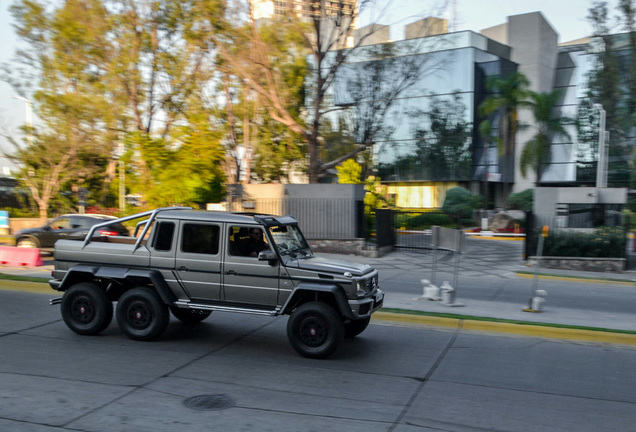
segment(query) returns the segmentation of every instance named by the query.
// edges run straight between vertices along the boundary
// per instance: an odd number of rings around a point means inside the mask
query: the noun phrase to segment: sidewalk
[[[541,268],[538,273],[537,288],[543,289],[550,284],[572,286],[576,291],[577,307],[567,307],[561,298],[558,306],[550,296],[552,289],[547,289],[548,293],[545,304],[540,313],[525,312],[530,295],[530,288],[517,289],[517,295],[500,298],[492,298],[488,291],[467,290],[466,285],[484,285],[497,283],[510,286],[532,287],[535,281],[535,268],[527,266],[522,256],[524,242],[476,239],[468,239],[466,254],[460,255],[456,303],[463,305],[456,307],[445,305],[440,301],[430,301],[424,298],[420,279],[430,279],[433,257],[432,252],[420,251],[398,250],[379,258],[364,258],[351,255],[317,254],[325,258],[342,259],[366,263],[378,269],[380,273],[380,286],[386,293],[384,308],[423,312],[435,315],[449,314],[461,317],[476,317],[544,324],[594,328],[636,332],[636,272],[606,273]],[[435,284],[440,286],[445,279],[453,284],[454,258],[441,256],[438,260]],[[606,293],[612,301],[633,305],[630,311],[615,312],[599,306],[598,292]]]

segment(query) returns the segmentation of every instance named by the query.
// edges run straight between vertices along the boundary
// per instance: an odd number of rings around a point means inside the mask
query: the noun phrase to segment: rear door
[[[223,242],[220,234],[222,224],[197,221],[180,221],[179,236],[179,246],[176,253],[175,273],[189,296],[193,300],[205,302],[210,301],[216,301],[220,299],[221,283],[221,253]]]

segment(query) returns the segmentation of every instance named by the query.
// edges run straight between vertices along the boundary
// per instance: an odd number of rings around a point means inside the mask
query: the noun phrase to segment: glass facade
[[[563,50],[559,53],[554,87],[562,92],[558,107],[558,113],[563,118],[573,120],[566,128],[570,137],[554,139],[552,145],[552,154],[551,163],[546,168],[541,180],[541,184],[567,184],[595,186],[597,177],[599,134],[599,111],[587,97],[589,76],[596,66],[597,54],[591,51],[589,45],[578,45]],[[607,183],[609,187],[629,187],[631,178],[631,161],[634,153],[635,131],[629,119],[626,126],[621,126],[621,113],[626,111],[626,102],[622,100],[615,104],[615,121],[607,120],[607,129],[610,139],[606,141],[608,160],[608,167]],[[616,54],[621,90],[623,96],[628,93],[632,53],[629,49],[617,49]],[[615,45],[620,46],[625,35],[617,35],[613,37]],[[609,115],[609,107],[605,107]]]
[[[391,43],[391,53],[378,47],[361,49],[340,68],[333,84],[332,103],[337,107],[346,107],[350,121],[354,124],[352,134],[357,143],[374,142],[374,159],[377,173],[383,182],[428,181],[442,182],[461,181],[513,181],[500,177],[502,172],[514,173],[512,169],[502,171],[502,163],[514,163],[500,159],[496,145],[485,143],[479,134],[478,106],[486,96],[486,80],[488,76],[506,74],[516,70],[516,65],[501,55],[509,55],[509,49],[473,32],[460,32],[426,38]],[[414,65],[418,66],[417,78],[395,98],[391,99],[391,91],[411,72]],[[491,120],[495,126],[500,119],[496,115]],[[493,46],[498,54],[488,51]],[[331,124],[339,124],[334,118]]]

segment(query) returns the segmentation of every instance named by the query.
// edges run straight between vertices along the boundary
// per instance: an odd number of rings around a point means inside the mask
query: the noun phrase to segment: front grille
[[[365,291],[368,293],[370,293],[374,291],[378,288],[378,281],[377,277],[372,277],[364,282],[363,286]]]

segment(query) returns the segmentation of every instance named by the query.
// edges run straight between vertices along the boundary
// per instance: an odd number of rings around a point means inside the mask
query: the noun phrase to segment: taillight
[[[116,236],[120,234],[116,231],[106,230],[98,230],[101,236]]]

